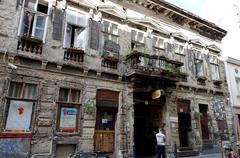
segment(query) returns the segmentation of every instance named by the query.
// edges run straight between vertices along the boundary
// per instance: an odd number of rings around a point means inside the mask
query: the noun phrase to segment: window
[[[22,9],[20,21],[20,25],[18,33],[19,36],[23,36],[32,38],[40,40],[43,40],[46,33],[45,29],[46,25],[48,9],[48,2],[43,0],[27,0],[29,1],[25,1],[24,8]]]
[[[164,39],[156,37],[157,36],[153,36],[152,41],[153,47],[156,48],[160,48],[164,49]]]
[[[80,101],[80,90],[69,89],[65,88],[60,88],[59,99],[60,102],[66,102],[75,103],[79,103]]]
[[[236,82],[237,90],[237,96],[240,96],[240,78],[236,78]]]
[[[36,89],[37,91],[37,85],[35,84],[25,83],[15,82],[11,82],[9,87],[8,96],[10,98],[8,101],[6,110],[5,115],[6,118],[5,131],[12,131],[16,132],[17,131],[22,132],[26,132],[30,131],[31,120],[33,111],[34,103],[34,101],[28,100],[25,99],[36,99],[37,94]]]
[[[79,117],[80,105],[77,104],[80,102],[80,90],[73,89],[67,88],[60,88],[59,97],[59,101],[57,125],[57,130],[61,132],[76,132],[78,131]]]
[[[11,82],[9,89],[8,96],[9,97],[13,98],[30,99],[36,99],[36,91],[37,85],[35,84],[25,83],[15,82]]]
[[[134,50],[138,51],[139,52],[144,52],[144,41],[145,43],[144,38],[145,40],[144,36],[144,33],[139,31],[133,30],[132,29],[131,36],[131,49]]]
[[[78,130],[79,110],[79,106],[77,105],[59,105],[58,114],[58,131],[63,132],[77,132]]]
[[[115,43],[119,44],[119,40],[118,29],[118,25],[113,23],[111,23],[107,21],[103,21],[102,26],[103,38],[104,44],[106,40],[110,40],[115,42]]]
[[[87,34],[87,30],[86,28],[88,24],[88,19],[87,15],[82,14],[74,11],[68,10],[67,10],[66,14],[65,37],[64,35],[63,47],[66,48],[72,48],[81,49],[85,50],[87,43],[88,40],[86,40]]]
[[[196,75],[198,77],[203,77],[204,75],[203,59],[201,52],[197,50],[192,51],[194,52],[195,57],[195,61]]]
[[[214,56],[209,56],[210,68],[211,76],[212,80],[220,80],[219,68],[217,58]]]
[[[184,54],[184,46],[179,44],[175,44],[175,53],[182,54]]]

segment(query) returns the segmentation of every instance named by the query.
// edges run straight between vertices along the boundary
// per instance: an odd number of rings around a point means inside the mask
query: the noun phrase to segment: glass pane
[[[21,97],[22,87],[23,86],[22,83],[12,82],[10,85],[8,95],[9,97],[13,97],[20,98]]]
[[[69,89],[61,88],[60,87],[59,100],[59,101],[63,101],[67,102],[68,100]]]
[[[27,84],[25,85],[24,94],[24,98],[27,99],[32,99],[36,98],[36,87],[38,87],[34,84]]]
[[[159,47],[162,48],[164,47],[164,40],[163,39],[159,39],[158,42]]]
[[[35,9],[36,0],[25,0],[25,5],[24,6],[33,10]]]
[[[132,30],[131,33],[131,38],[132,40],[136,41],[136,31]]]
[[[212,80],[219,80],[220,79],[218,65],[210,64],[210,67]]]
[[[42,39],[44,34],[45,22],[45,16],[35,16],[36,20],[35,29],[33,32],[33,36],[39,39]]]
[[[71,96],[70,96],[71,98],[71,102],[78,103],[79,103],[80,91],[78,90],[71,90]]]
[[[97,115],[96,130],[114,130],[114,116],[115,116],[113,112],[107,111],[99,111],[98,110]]]
[[[103,31],[105,32],[109,32],[109,29],[110,23],[106,21],[104,21],[103,24]]]
[[[142,42],[143,42],[143,38],[144,34],[140,32],[138,32],[137,39],[137,41]]]
[[[158,47],[157,42],[157,38],[155,37],[154,36],[152,40],[153,46]]]
[[[116,24],[112,24],[111,31],[112,34],[117,35],[118,35],[118,26]]]
[[[203,65],[202,61],[199,61],[199,59],[196,63],[196,75],[199,76],[203,76]]]

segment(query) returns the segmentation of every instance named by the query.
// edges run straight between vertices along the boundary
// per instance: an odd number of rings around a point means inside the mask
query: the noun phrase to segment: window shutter
[[[82,49],[85,49],[85,42],[86,38],[85,34],[86,30],[85,28],[78,28],[74,30],[75,32],[74,48],[75,47]]]
[[[95,21],[91,19],[90,20],[89,24],[90,22],[90,48],[96,50],[100,49],[99,48],[99,44],[100,32],[100,26],[99,22]]]
[[[195,74],[194,68],[194,64],[193,51],[189,49],[187,50],[188,54],[188,69],[193,73],[191,74]]]
[[[63,11],[60,9],[55,9],[54,11],[53,26],[52,38],[55,40],[61,41],[62,37],[62,33],[63,21]]]

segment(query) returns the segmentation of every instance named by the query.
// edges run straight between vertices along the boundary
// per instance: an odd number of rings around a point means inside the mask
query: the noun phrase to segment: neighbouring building
[[[214,24],[167,2],[162,0],[18,0],[14,1],[0,0],[0,7],[0,141],[0,155],[7,157],[51,157],[64,158],[78,151],[91,151],[109,153],[115,158],[155,155],[155,133],[161,127],[167,135],[167,148],[171,150],[175,142],[181,154],[188,154],[180,151],[188,150],[195,154],[209,149],[218,151],[222,140],[233,140],[233,129],[231,108],[227,99],[229,96],[225,73],[224,63],[221,59],[221,41],[227,32]]]
[[[238,140],[240,139],[240,100],[240,73],[239,75],[240,67],[240,60],[231,57],[227,57],[226,59],[225,66],[227,79],[230,96],[229,99],[229,104],[231,105],[233,114],[233,118],[234,130],[235,139]]]

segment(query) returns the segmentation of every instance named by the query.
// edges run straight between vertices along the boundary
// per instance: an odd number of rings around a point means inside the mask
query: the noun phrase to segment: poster
[[[30,126],[32,113],[33,102],[24,101],[12,100],[10,102],[8,115],[6,125],[6,130],[30,130]]]
[[[76,129],[77,112],[77,108],[71,107],[61,107],[60,118],[60,131],[75,131]]]

